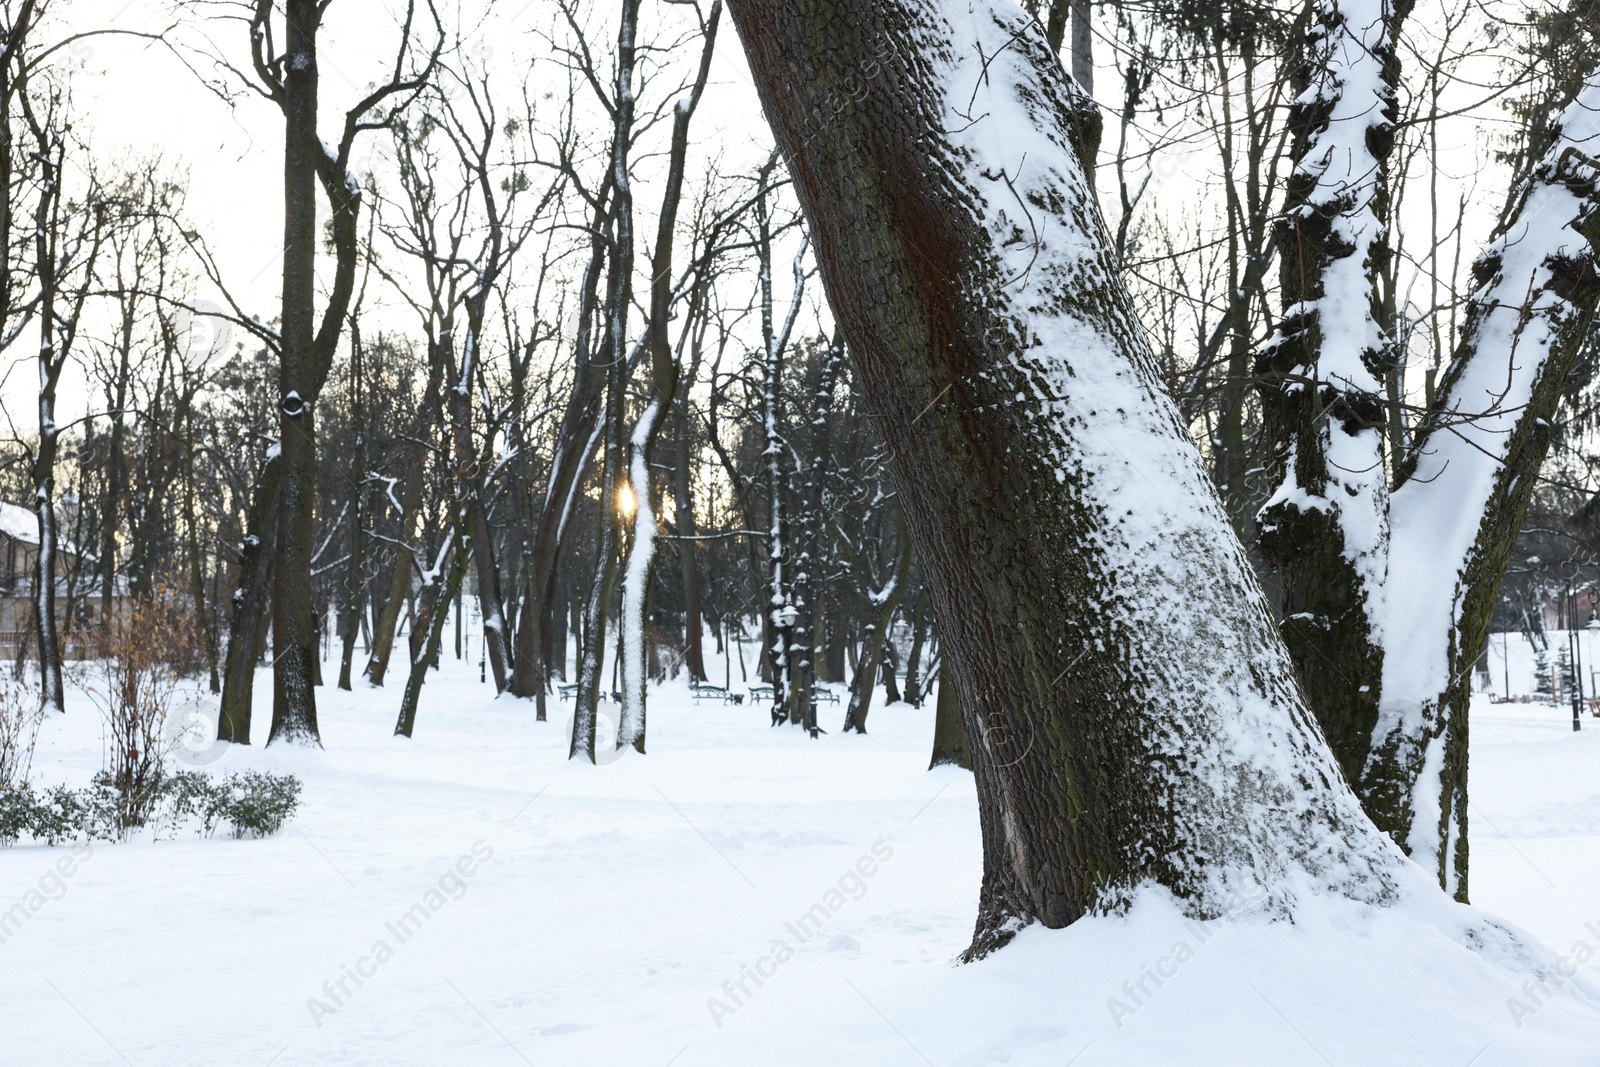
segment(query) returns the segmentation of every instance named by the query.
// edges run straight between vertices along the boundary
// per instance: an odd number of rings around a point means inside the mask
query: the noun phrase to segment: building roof
[[[38,520],[36,512],[30,508],[0,500],[0,536],[36,548],[39,543]],[[57,549],[62,553],[92,562],[96,557],[94,553],[84,552],[65,534],[65,522],[62,505],[56,507],[57,533]]]
[[[38,526],[38,517],[35,512],[22,506],[6,502],[0,502],[0,534],[12,540],[35,546],[39,543]]]

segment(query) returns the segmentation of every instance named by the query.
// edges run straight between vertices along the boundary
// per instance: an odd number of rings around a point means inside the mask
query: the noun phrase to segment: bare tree
[[[274,713],[270,739],[319,744],[314,686],[317,618],[311,595],[311,559],[315,549],[313,518],[316,461],[315,405],[332,365],[354,289],[362,188],[350,168],[352,149],[361,133],[387,126],[396,107],[415,97],[431,78],[444,35],[431,0],[423,3],[438,35],[431,51],[418,61],[415,35],[418,4],[408,2],[390,75],[345,113],[337,142],[328,145],[319,138],[317,35],[327,3],[316,0],[286,0],[280,22],[270,0],[253,0],[247,18],[255,89],[279,108],[285,122],[283,284],[279,338],[279,455],[276,516],[276,541],[271,559],[274,657]],[[330,203],[335,263],[329,294],[319,319],[315,308],[318,231],[316,208],[318,187]],[[245,604],[244,610],[262,611],[260,603]]]

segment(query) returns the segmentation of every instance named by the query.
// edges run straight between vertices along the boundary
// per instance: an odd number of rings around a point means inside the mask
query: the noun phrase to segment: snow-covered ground
[[[1151,896],[1129,917],[1086,920],[1063,932],[1032,929],[979,965],[953,966],[971,931],[981,866],[974,789],[965,771],[926,771],[933,708],[876,707],[864,738],[769,728],[764,708],[693,704],[681,682],[651,692],[648,754],[590,768],[565,761],[565,703],[542,725],[526,703],[490,700],[475,668],[448,659],[425,690],[414,741],[391,737],[398,689],[319,692],[324,752],[263,747],[271,677],[258,681],[257,746],[230,749],[211,769],[265,768],[296,773],[305,783],[301,813],[276,838],[98,845],[57,872],[72,850],[22,846],[0,851],[0,913],[39,888],[48,899],[0,943],[0,1063],[87,1065],[515,1064],[656,1067],[1183,1064],[1188,1065],[1600,1064],[1600,1009],[1569,991],[1526,988],[1444,935],[1421,913],[1310,902],[1299,923],[1191,922]],[[1472,724],[1473,895],[1479,906],[1532,932],[1600,990],[1600,723],[1575,736],[1564,709],[1480,703]],[[42,734],[34,778],[85,783],[101,759],[97,716],[81,697]],[[838,706],[824,705],[824,726],[837,728]]]

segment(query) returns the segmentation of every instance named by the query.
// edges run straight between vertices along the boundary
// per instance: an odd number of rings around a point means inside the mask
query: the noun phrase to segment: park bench
[[[557,687],[558,693],[561,699],[565,700],[574,698],[579,687],[578,683],[570,683],[568,684],[559,684]]]
[[[722,702],[727,702],[728,692],[726,688],[703,683],[698,684],[691,684],[691,694],[696,703],[704,699],[712,699]]]
[[[840,701],[838,694],[832,690],[818,685],[814,690],[814,703],[831,703],[838,704]]]
[[[771,699],[774,694],[774,687],[770,685],[756,685],[747,687],[752,703],[758,702],[764,699]]]

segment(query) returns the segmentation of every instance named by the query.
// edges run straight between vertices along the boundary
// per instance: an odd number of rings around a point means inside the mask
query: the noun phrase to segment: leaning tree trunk
[[[450,605],[456,601],[463,584],[469,558],[468,546],[463,543],[470,534],[463,534],[452,528],[447,535],[439,556],[419,598],[419,609],[411,638],[411,661],[395,729],[395,736],[412,737],[421,693],[427,674],[438,658]],[[440,572],[448,563],[448,572]]]
[[[244,540],[239,553],[238,584],[232,596],[232,611],[225,663],[218,726],[218,739],[240,744],[250,744],[251,717],[255,668],[266,641],[272,569],[275,555],[279,501],[280,450],[276,444],[270,448],[254,489]]]
[[[1391,499],[1390,584],[1379,615],[1384,651],[1381,698],[1358,788],[1369,814],[1453,893],[1464,900],[1467,888],[1467,729],[1472,665],[1486,640],[1495,600],[1547,449],[1561,389],[1595,320],[1600,290],[1600,74],[1598,69],[1556,124],[1552,147],[1519,191],[1517,207],[1473,268],[1479,287],[1469,300],[1466,326]]]
[[[430,356],[428,382],[421,405],[413,420],[412,443],[404,453],[405,461],[399,505],[398,542],[382,611],[377,616],[368,663],[364,671],[373,687],[382,687],[391,660],[394,641],[411,582],[413,558],[409,545],[422,505],[425,475],[429,454],[425,439],[435,423],[435,416],[441,402],[440,385],[442,367],[436,350]]]
[[[1071,123],[1084,104],[1033,20],[1001,0],[870,0],[816,11],[806,0],[729,0],[767,116],[787,157],[866,405],[880,414],[899,500],[927,582],[972,745],[986,863],[971,957],[1000,946],[1030,920],[1059,928],[1092,910],[1124,906],[1141,883],[1164,885],[1195,915],[1216,915],[1239,902],[1284,915],[1309,888],[1373,902],[1421,885],[1360,809],[1306,709],[1268,607],[1195,449],[1164,389],[1073,147]],[[826,106],[835,93],[854,101],[837,115]]]
[[[622,448],[620,436],[622,374],[613,366],[607,407],[608,439],[603,455],[600,505],[598,519],[600,535],[596,550],[595,572],[583,610],[583,630],[577,666],[577,688],[574,700],[573,724],[568,759],[577,758],[580,753],[591,763],[597,762],[597,748],[604,743],[597,735],[607,620],[619,566],[620,521],[616,504],[616,497]]]
[[[606,228],[612,184],[609,175],[591,218],[591,250],[580,288],[572,386],[550,460],[544,502],[538,514],[526,576],[520,617],[515,632],[515,661],[509,687],[515,697],[535,697],[537,721],[546,721],[552,631],[565,624],[554,619],[553,610],[563,540],[580,490],[580,474],[594,452],[607,373],[601,361],[591,359],[593,328],[603,270],[609,244]]]

